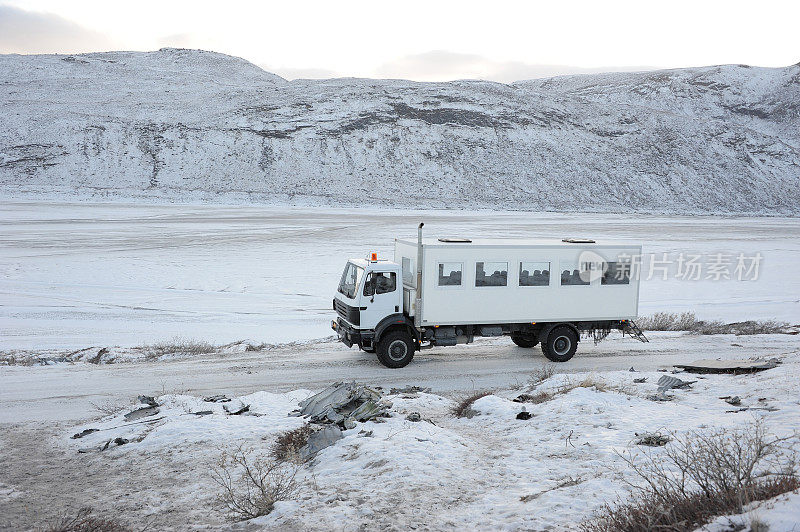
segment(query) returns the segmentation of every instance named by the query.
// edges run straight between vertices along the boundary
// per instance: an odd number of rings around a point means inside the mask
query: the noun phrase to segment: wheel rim
[[[406,357],[408,350],[407,344],[403,341],[398,339],[390,343],[388,350],[388,356],[391,360],[396,361],[402,361]]]
[[[553,350],[557,355],[562,356],[566,354],[570,350],[571,346],[571,340],[566,336],[562,335],[562,336],[557,337],[553,343]]]

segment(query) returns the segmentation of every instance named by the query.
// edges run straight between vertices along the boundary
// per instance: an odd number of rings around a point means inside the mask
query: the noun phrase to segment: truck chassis
[[[487,337],[510,336],[513,343],[522,348],[532,348],[540,344],[545,357],[554,362],[566,362],[572,358],[582,337],[592,339],[595,344],[606,337],[614,329],[644,342],[648,341],[641,331],[631,320],[582,321],[572,322],[452,325],[441,325],[416,329],[412,321],[402,313],[386,317],[374,330],[360,330],[353,327],[341,317],[332,322],[332,328],[343,343],[349,347],[355,345],[367,352],[375,352],[380,362],[390,368],[400,368],[411,362],[415,352],[439,346],[450,346],[472,343],[475,337]]]

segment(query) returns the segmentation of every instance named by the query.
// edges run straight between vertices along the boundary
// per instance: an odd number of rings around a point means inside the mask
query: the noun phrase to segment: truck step
[[[649,341],[646,337],[641,329],[636,325],[634,321],[629,320],[625,321],[622,330],[623,336],[627,333],[632,337],[644,343],[648,343]]]

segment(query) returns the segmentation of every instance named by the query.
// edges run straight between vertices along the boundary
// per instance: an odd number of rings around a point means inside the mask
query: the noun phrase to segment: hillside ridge
[[[800,215],[800,64],[780,69],[729,65],[655,71],[562,76],[507,84],[470,80],[439,83],[353,78],[287,81],[243,59],[213,52],[167,48],[152,52],[110,52],[68,55],[0,55],[0,193],[5,197],[132,199],[163,201],[258,202],[345,205],[387,205],[416,208],[504,208],[524,210],[717,214]]]

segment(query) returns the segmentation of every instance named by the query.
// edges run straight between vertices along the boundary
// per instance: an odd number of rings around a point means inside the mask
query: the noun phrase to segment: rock
[[[513,398],[513,402],[522,403],[533,401],[535,397],[530,394],[525,393],[518,395],[514,400]]]
[[[231,399],[224,395],[219,394],[221,395],[215,395],[202,398],[204,402],[223,403],[232,401],[231,400]]]
[[[646,396],[647,399],[652,401],[663,402],[672,401],[675,396],[667,395],[663,392],[659,392],[658,394],[653,394]]]
[[[660,433],[654,433],[647,432],[643,433],[635,433],[636,437],[637,437],[636,442],[637,445],[642,445],[654,447],[663,446],[667,444],[672,439],[668,436]]]
[[[409,414],[404,418],[408,421],[414,422],[418,422],[422,420],[421,414],[418,412],[413,412]]]
[[[77,439],[82,438],[87,435],[98,431],[100,429],[88,428],[90,429],[85,429],[82,431],[71,436],[71,439]]]
[[[528,420],[532,418],[533,416],[531,413],[526,411],[527,410],[523,410],[516,415],[516,419],[521,420]]]
[[[343,425],[345,429],[349,430],[355,428],[357,425],[356,421],[353,420],[348,418],[343,421]]]
[[[241,415],[249,411],[251,405],[246,405],[241,403],[237,409],[233,410],[229,409],[227,405],[223,405],[223,409],[227,414],[232,415]]]
[[[417,386],[407,386],[403,388],[390,388],[390,395],[403,394],[431,393],[431,388],[425,388]]]
[[[647,380],[646,376],[641,378],[636,378],[632,381],[635,383],[645,383]]]
[[[78,453],[82,453],[82,454],[94,452],[101,452],[107,450],[112,444],[119,446],[129,443],[128,439],[119,437],[112,439],[108,440],[99,446],[95,447],[82,448],[78,450]]]
[[[665,392],[666,390],[682,388],[688,388],[689,386],[698,381],[684,381],[680,379],[668,375],[664,375],[657,381],[658,387],[658,392]]]
[[[338,426],[332,424],[326,426],[321,430],[315,432],[310,435],[306,444],[300,448],[299,453],[301,460],[305,461],[316,455],[320,451],[332,445],[338,440],[343,438],[342,432]]]
[[[354,382],[350,383],[339,382],[304,400],[299,403],[300,409],[292,414],[307,417],[314,422],[323,422],[343,423],[345,419],[352,419],[356,421],[365,421],[377,418],[386,414],[391,405],[380,400],[381,396],[377,391]]]
[[[136,398],[139,402],[139,403],[154,407],[159,406],[155,399],[151,396],[140,395]]]
[[[735,374],[750,373],[767,370],[777,367],[781,362],[779,359],[773,358],[768,360],[712,360],[708,359],[698,360],[688,364],[676,364],[675,367],[681,368],[689,372],[696,373],[731,373]]]
[[[725,399],[725,402],[733,406],[737,406],[741,405],[741,400],[739,396],[734,396]]]
[[[158,414],[159,412],[158,407],[152,406],[147,406],[132,411],[124,415],[124,419],[127,421],[134,421]]]
[[[205,410],[203,411],[191,412],[192,415],[199,416],[203,416],[213,414],[213,411],[209,410]]]
[[[102,360],[103,355],[107,354],[108,353],[108,349],[104,347],[99,350],[96,355],[93,356],[87,359],[87,362],[94,364],[100,364]]]

